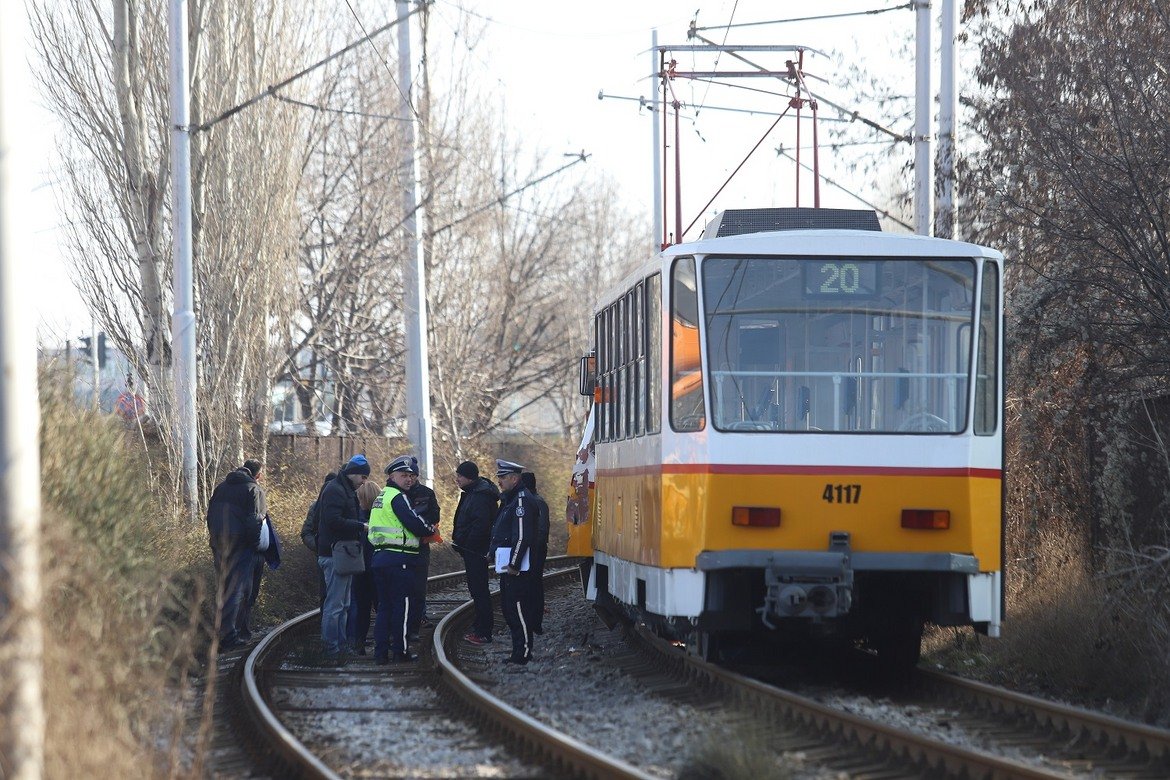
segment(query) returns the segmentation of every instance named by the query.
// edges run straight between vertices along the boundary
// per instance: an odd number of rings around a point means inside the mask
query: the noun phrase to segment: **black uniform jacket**
[[[437,528],[440,520],[440,507],[435,492],[430,488],[418,481],[406,495],[413,510],[429,525]]]
[[[508,565],[511,569],[520,570],[525,555],[536,540],[536,527],[539,511],[528,488],[518,487],[501,495],[500,509],[493,528],[492,545],[492,560],[494,564],[494,550],[501,547],[511,547]]]

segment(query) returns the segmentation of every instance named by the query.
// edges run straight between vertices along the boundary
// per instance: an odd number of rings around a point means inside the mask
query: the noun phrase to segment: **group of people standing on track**
[[[385,488],[370,481],[371,467],[364,455],[354,455],[336,472],[327,475],[301,529],[302,542],[317,556],[321,608],[321,637],[327,662],[340,662],[346,654],[366,655],[371,611],[375,610],[373,651],[376,664],[417,660],[409,645],[429,623],[425,602],[431,543],[438,543],[441,512],[435,491],[420,482],[417,458],[399,456],[384,468]],[[548,550],[549,509],[537,491],[535,475],[516,462],[497,459],[495,484],[481,475],[475,462],[463,461],[454,474],[461,495],[454,515],[452,546],[461,556],[476,618],[464,641],[478,646],[492,643],[495,623],[489,583],[493,570],[500,575],[500,609],[511,634],[512,650],[506,662],[523,665],[531,661],[534,635],[543,633],[544,597],[542,577]],[[279,540],[268,516],[265,493],[259,483],[264,466],[250,459],[216,486],[207,510],[207,524],[219,590],[217,597],[217,634],[221,651],[250,642],[249,617],[265,566],[276,568],[280,562]]]
[[[365,656],[371,609],[375,610],[373,653],[376,664],[417,660],[409,646],[429,622],[424,609],[431,543],[442,541],[438,531],[441,512],[436,493],[419,481],[418,461],[412,456],[398,457],[385,468],[386,487],[380,490],[369,481],[370,465],[363,455],[355,455],[337,473],[328,476],[302,527],[302,540],[316,553],[321,574],[321,635],[327,660],[339,660],[346,652]],[[489,588],[490,569],[500,572],[502,612],[512,634],[513,650],[508,662],[524,664],[531,658],[533,635],[541,632],[544,607],[541,581],[548,540],[548,508],[535,490],[535,476],[516,463],[497,460],[498,487],[479,475],[477,464],[466,460],[456,469],[455,480],[461,492],[455,515],[452,546],[463,558],[469,592],[475,604],[475,622],[464,640],[480,646],[492,642],[494,620]],[[361,572],[342,574],[336,551],[339,542],[360,542],[365,553]],[[506,547],[509,558],[496,553]]]

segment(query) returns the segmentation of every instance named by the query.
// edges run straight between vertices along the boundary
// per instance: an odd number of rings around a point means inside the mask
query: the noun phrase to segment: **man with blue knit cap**
[[[337,542],[363,539],[367,525],[361,521],[361,509],[356,490],[370,477],[370,466],[365,456],[360,454],[352,457],[342,468],[338,475],[323,488],[317,501],[318,521],[317,552],[319,564],[326,582],[326,591],[321,610],[321,632],[326,658],[339,661],[347,639],[347,618],[351,599],[353,575],[338,574],[334,569],[333,548]]]
[[[390,663],[392,650],[394,660],[408,662],[418,659],[409,649],[409,633],[408,620],[415,589],[416,570],[420,563],[420,539],[433,534],[436,527],[427,524],[412,508],[406,492],[413,481],[413,458],[403,457],[395,460],[385,469],[388,476],[386,489],[375,499],[371,508],[368,538],[374,549],[371,567],[378,594],[378,609],[374,630],[376,664]]]
[[[531,550],[536,534],[537,506],[522,482],[523,465],[497,458],[497,482],[501,488],[500,507],[493,529],[491,560],[496,562],[496,569],[500,574],[500,599],[501,609],[512,636],[512,654],[505,662],[524,666],[532,659],[533,630],[531,586]]]

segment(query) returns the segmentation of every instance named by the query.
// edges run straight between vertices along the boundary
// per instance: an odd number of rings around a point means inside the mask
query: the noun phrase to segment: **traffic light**
[[[98,334],[97,339],[97,352],[98,368],[102,370],[105,366],[107,357],[106,338],[106,334],[103,332]],[[79,337],[78,340],[81,346],[82,360],[88,361],[92,359],[92,346],[93,342],[92,337]]]

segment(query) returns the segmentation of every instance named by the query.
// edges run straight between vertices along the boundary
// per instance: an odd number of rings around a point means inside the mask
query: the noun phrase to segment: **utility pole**
[[[654,236],[653,244],[655,253],[660,251],[664,242],[663,227],[663,211],[662,153],[659,120],[661,107],[659,97],[662,81],[659,72],[661,54],[658,50],[658,31],[656,27],[652,31],[652,42],[650,54],[651,60],[652,109],[650,119],[652,130],[652,193]]]
[[[195,337],[191,210],[190,143],[188,44],[188,5],[186,0],[170,0],[169,28],[170,46],[170,87],[172,199],[173,289],[174,307],[172,315],[172,354],[176,404],[176,435],[182,446],[182,480],[187,514],[192,523],[197,520],[198,488],[196,421],[196,382]]]
[[[424,227],[422,210],[418,203],[417,194],[419,170],[415,139],[418,116],[412,105],[412,72],[408,0],[396,0],[398,23],[398,77],[404,130],[403,149],[406,160],[403,193],[405,248],[404,269],[404,307],[407,363],[406,390],[408,435],[415,449],[420,468],[420,478],[428,482],[433,481],[432,425],[430,412],[425,267],[421,244]]]
[[[949,239],[957,238],[957,209],[955,199],[955,180],[956,135],[958,107],[957,72],[957,49],[956,44],[958,13],[956,0],[942,0],[940,30],[941,43],[939,103],[938,171],[939,189],[935,212],[935,235]]]
[[[929,0],[915,0],[916,14],[916,82],[915,95],[916,99],[914,141],[915,153],[914,169],[915,183],[914,208],[916,234],[931,235],[933,183],[930,133],[932,100],[931,57],[931,8]]]
[[[22,286],[13,231],[13,162],[19,159],[11,147],[9,129],[26,114],[27,98],[17,94],[18,74],[27,73],[23,41],[25,8],[18,3],[0,3],[0,377],[0,527],[0,611],[6,628],[0,635],[0,677],[4,689],[0,699],[0,771],[7,779],[38,780],[44,772],[43,643],[39,546],[40,536],[39,400],[37,391],[36,354],[27,282]]]

